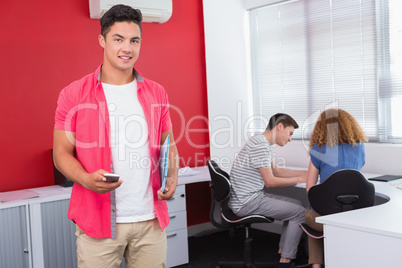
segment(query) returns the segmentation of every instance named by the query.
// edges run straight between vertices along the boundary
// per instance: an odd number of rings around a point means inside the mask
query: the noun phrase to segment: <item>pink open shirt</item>
[[[76,157],[88,173],[101,169],[111,172],[111,150],[109,144],[110,123],[106,100],[100,80],[101,65],[96,71],[72,83],[60,92],[55,118],[55,129],[76,133],[76,141],[69,137],[70,141],[75,142],[76,150]],[[154,209],[162,230],[169,224],[169,218],[166,201],[158,200],[157,193],[161,186],[158,165],[161,135],[172,127],[169,111],[167,94],[162,86],[141,76],[133,69],[137,80],[138,97],[143,109],[148,125],[148,137],[151,162],[151,176],[154,199]],[[74,183],[71,196],[68,217],[72,220],[89,236],[95,238],[116,238],[116,205],[115,192],[100,194]]]

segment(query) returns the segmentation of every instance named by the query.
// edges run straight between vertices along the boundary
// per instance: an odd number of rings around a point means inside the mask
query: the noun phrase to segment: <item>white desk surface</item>
[[[38,194],[32,198],[21,199],[17,199],[13,201],[5,202],[0,202],[0,208],[15,207],[13,206],[24,205],[28,203],[32,204],[35,203],[40,203],[46,201],[50,201],[64,199],[69,198],[71,194],[72,187],[64,187],[57,185],[51,185],[53,186],[48,186],[16,191],[7,192],[7,194],[15,194],[17,198],[20,193],[24,194],[24,191],[30,190]],[[180,176],[178,179],[178,185],[180,185],[199,182],[210,181],[210,177],[207,165],[206,166],[196,167],[190,169],[201,172],[200,174],[188,176]]]
[[[317,218],[317,222],[324,224],[371,233],[398,238],[402,238],[402,191],[391,184],[396,182],[383,182],[371,181],[375,187],[376,195],[384,195],[389,197],[389,201],[383,204],[367,208],[334,214]],[[375,177],[378,174],[364,174],[366,178]]]
[[[203,182],[212,180],[210,178],[210,176],[209,171],[207,166],[200,166],[202,167],[197,167],[191,168],[192,170],[201,172],[201,173],[197,175],[185,176],[179,176],[178,179],[178,185],[181,185],[190,183]]]
[[[71,187],[63,187],[59,185],[54,185],[48,186],[43,187],[33,188],[22,190],[13,191],[2,193],[5,194],[15,195],[16,199],[12,201],[0,203],[0,208],[3,208],[17,206],[21,203],[21,204],[26,203],[32,204],[37,203],[60,200],[69,198],[71,194]],[[35,197],[30,197],[18,199],[21,195],[21,193],[24,194],[24,191],[29,191],[32,193],[36,193]]]

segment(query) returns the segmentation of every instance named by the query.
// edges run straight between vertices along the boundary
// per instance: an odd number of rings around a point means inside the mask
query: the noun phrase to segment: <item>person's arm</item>
[[[274,176],[281,177],[301,177],[306,178],[307,174],[307,170],[298,170],[283,168],[279,168],[274,161],[271,165],[273,172]],[[304,180],[303,182],[305,182]]]
[[[72,181],[98,193],[107,193],[117,188],[122,184],[122,180],[115,182],[106,182],[106,178],[102,175],[109,172],[102,169],[100,169],[92,173],[87,173],[81,164],[74,156],[75,148],[75,144],[69,140],[75,140],[75,133],[55,129],[53,137],[53,159],[55,167],[65,176]]]
[[[310,159],[310,161],[307,175],[306,184],[306,191],[308,192],[311,187],[317,184],[318,179],[319,171],[314,165]]]
[[[275,175],[273,171],[273,168],[269,167],[260,167],[259,170],[263,179],[264,183],[267,188],[276,188],[292,186],[297,184],[298,183],[305,182],[306,179],[305,174],[303,176],[303,172],[297,172],[298,175],[290,177],[280,177]]]
[[[162,192],[162,188],[158,190],[158,198],[161,200],[170,200],[174,196],[176,189],[178,181],[178,177],[179,161],[178,151],[173,137],[173,133],[172,129],[162,133],[161,138],[161,144],[163,144],[169,134],[169,146],[168,167],[166,183],[165,188],[165,193]]]

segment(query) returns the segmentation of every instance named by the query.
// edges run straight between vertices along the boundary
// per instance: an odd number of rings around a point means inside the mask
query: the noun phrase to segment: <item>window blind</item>
[[[387,141],[394,138],[397,128],[391,114],[397,108],[402,106],[396,96],[400,96],[400,90],[394,85],[401,80],[387,78],[392,72],[393,64],[402,64],[393,55],[402,55],[392,51],[395,38],[400,38],[400,28],[389,26],[390,32],[384,31],[392,22],[390,8],[383,3],[393,1],[359,0],[298,0],[258,8],[250,11],[252,80],[253,84],[253,103],[254,115],[260,115],[268,119],[272,115],[279,112],[290,114],[299,123],[300,129],[295,131],[294,139],[308,139],[319,114],[327,108],[338,107],[351,113],[358,121],[371,141]],[[266,122],[261,121],[257,128],[265,128]],[[389,37],[379,39],[379,35]],[[399,33],[392,35],[391,31]]]
[[[402,114],[402,19],[400,12],[402,9],[402,2],[399,0],[378,0],[377,12],[382,15],[378,18],[379,51],[378,55],[379,77],[379,97],[380,141],[397,142],[402,143],[402,120],[399,119]]]

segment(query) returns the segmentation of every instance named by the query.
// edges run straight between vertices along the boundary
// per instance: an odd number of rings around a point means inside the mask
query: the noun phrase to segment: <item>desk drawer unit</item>
[[[166,229],[168,247],[167,256],[167,267],[171,267],[188,263],[189,259],[188,254],[188,243],[186,210],[185,193],[185,185],[177,185],[176,192],[174,198],[168,201],[167,202],[169,212],[170,220],[169,226]]]
[[[169,214],[170,218],[170,222],[168,226],[166,227],[166,231],[167,233],[172,231],[181,229],[185,229],[187,228],[186,211],[181,211],[177,212],[170,212]]]
[[[167,232],[168,249],[167,252],[167,267],[171,267],[185,264],[189,262],[188,251],[188,245],[187,228],[183,229],[177,230]]]
[[[179,211],[186,211],[185,192],[185,186],[183,185],[178,185],[174,196],[172,199],[167,201],[167,202],[169,213],[173,213]]]

